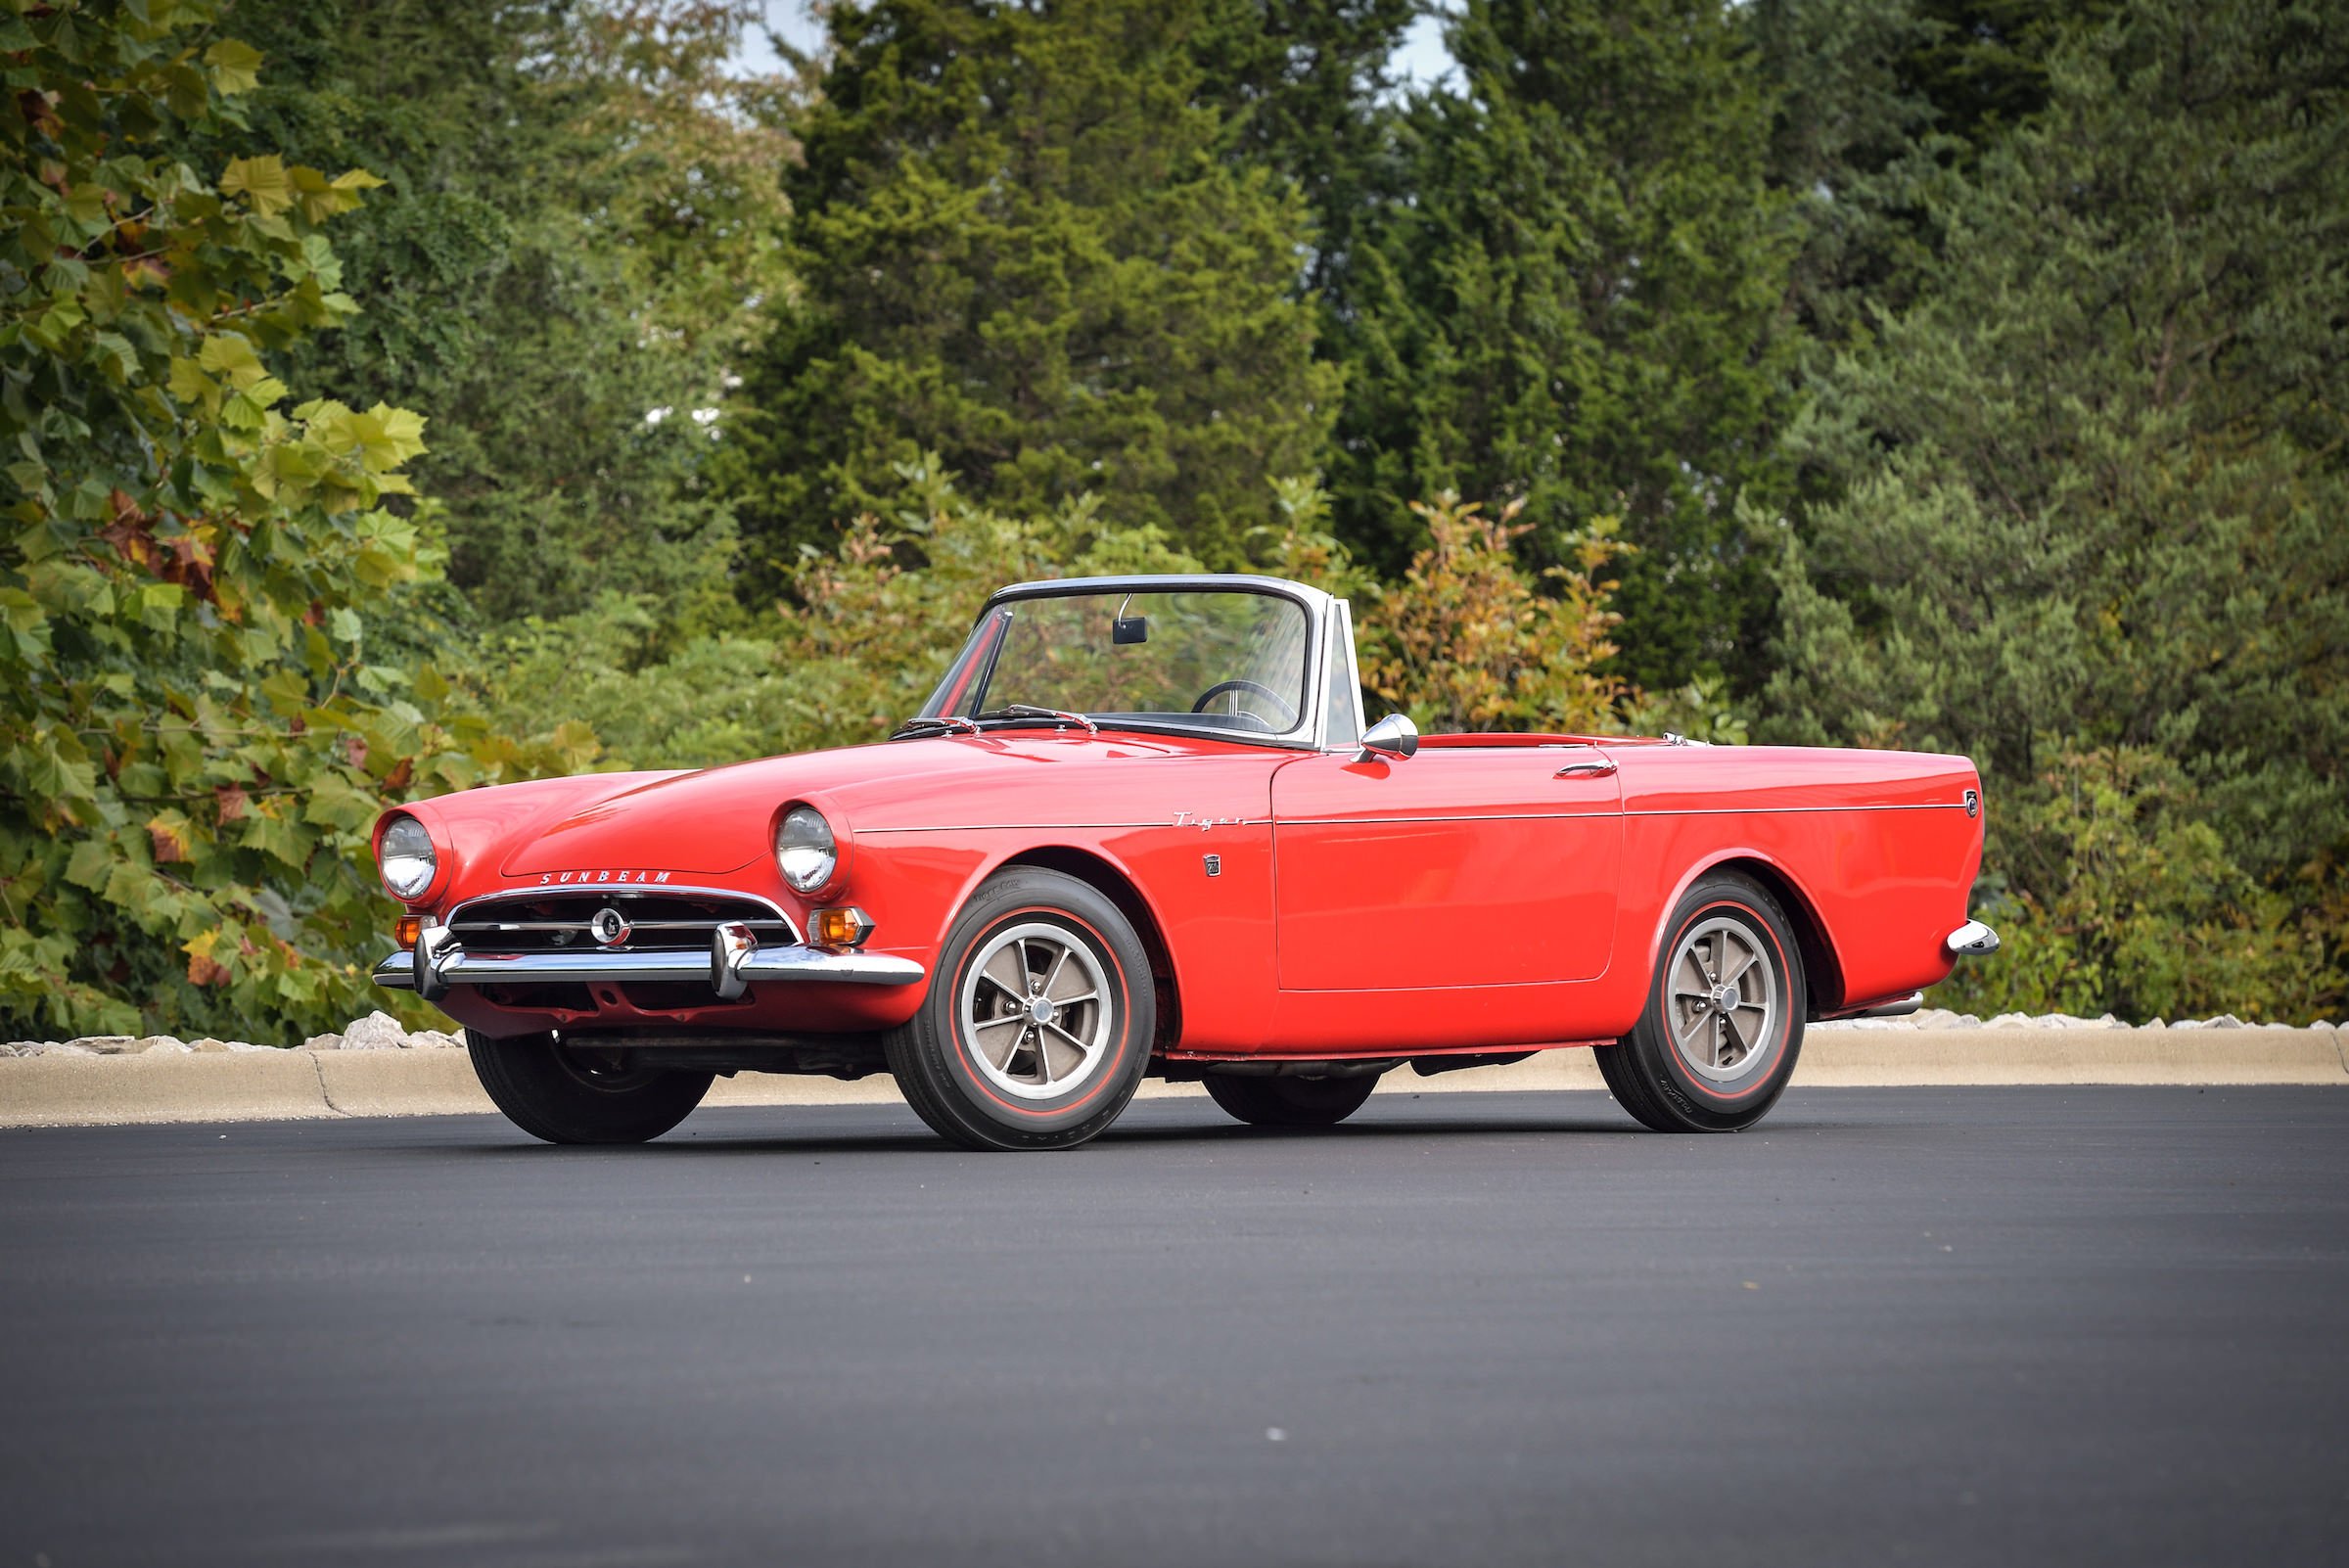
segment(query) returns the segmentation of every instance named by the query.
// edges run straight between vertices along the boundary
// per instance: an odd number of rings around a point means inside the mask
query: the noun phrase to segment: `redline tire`
[[[884,1037],[885,1056],[908,1103],[928,1126],[951,1142],[974,1151],[1036,1151],[1076,1147],[1098,1135],[1122,1113],[1146,1074],[1155,1028],[1155,994],[1146,953],[1128,920],[1109,899],[1079,879],[1041,868],[1014,867],[985,882],[949,929],[927,996],[912,1018]]]
[[[700,1104],[714,1078],[711,1072],[644,1069],[613,1070],[598,1062],[594,1052],[570,1052],[546,1035],[492,1039],[468,1029],[464,1036],[476,1074],[494,1104],[519,1128],[536,1138],[555,1144],[625,1144],[646,1142],[674,1128]]]
[[[1668,922],[1646,1003],[1631,1035],[1596,1051],[1603,1080],[1626,1112],[1651,1130],[1670,1132],[1738,1131],[1754,1125],[1775,1104],[1795,1070],[1804,1034],[1807,1000],[1800,949],[1783,910],[1760,885],[1733,873],[1705,876],[1683,896]]]
[[[1237,1120],[1257,1127],[1314,1128],[1335,1126],[1361,1108],[1374,1091],[1379,1074],[1322,1078],[1247,1076],[1207,1072],[1201,1080],[1214,1102]]]

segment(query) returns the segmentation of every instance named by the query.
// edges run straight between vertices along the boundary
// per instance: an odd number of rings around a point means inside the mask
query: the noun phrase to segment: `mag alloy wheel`
[[[963,973],[958,1010],[962,1034],[978,1071],[1001,1091],[1025,1100],[1047,1100],[1080,1087],[1108,1062],[1116,1018],[1110,984],[1099,960],[1076,934],[1058,925],[1030,920],[993,934]]]
[[[1667,1027],[1681,1061],[1693,1072],[1714,1083],[1730,1084],[1760,1067],[1760,1053],[1775,1037],[1780,1007],[1776,975],[1755,934],[1734,918],[1716,916],[1699,921],[1681,939],[1666,973]]]
[[[1632,1032],[1614,1043],[1597,1047],[1597,1065],[1620,1106],[1641,1124],[1658,1131],[1735,1131],[1757,1123],[1777,1100],[1794,1071],[1803,1037],[1806,992],[1800,946],[1785,912],[1771,893],[1745,875],[1718,872],[1700,879],[1679,901],[1664,927],[1647,1002]]]
[[[910,1105],[935,1131],[967,1149],[1040,1150],[1074,1147],[1100,1133],[1122,1112],[1147,1070],[1155,1026],[1156,986],[1143,944],[1118,903],[1086,881],[1045,868],[1020,865],[991,876],[972,897],[946,935],[928,993],[912,1017],[883,1038],[889,1066]]]

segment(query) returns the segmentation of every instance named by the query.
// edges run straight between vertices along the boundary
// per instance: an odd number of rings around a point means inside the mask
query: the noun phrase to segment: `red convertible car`
[[[606,773],[460,792],[389,811],[375,829],[382,880],[407,909],[378,983],[418,992],[462,1024],[484,1087],[522,1130],[556,1142],[641,1142],[677,1125],[720,1073],[893,1074],[913,1109],[944,1137],[977,1150],[1080,1145],[1113,1123],[1147,1075],[1196,1081],[1242,1122],[1333,1125],[1362,1105],[1382,1074],[1510,1063],[1540,1048],[1590,1045],[1622,1107],[1659,1131],[1739,1130],[1767,1113],[1794,1070],[1807,1020],[1905,1011],[1962,955],[1998,946],[1966,907],[1983,846],[1979,776],[1963,757],[1547,734],[1417,735],[1405,717],[1363,725],[1349,603],[1284,579],[1198,575],[1043,581],[995,593],[927,705],[887,742],[689,772]]]

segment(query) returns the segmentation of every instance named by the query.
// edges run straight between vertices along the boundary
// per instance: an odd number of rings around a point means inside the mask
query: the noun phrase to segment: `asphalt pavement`
[[[1205,1101],[1146,1102],[1091,1148],[1042,1157],[952,1153],[897,1106],[709,1111],[640,1150],[554,1150],[486,1118],[0,1131],[0,1568],[95,1564],[1306,1564],[2336,1563],[2349,1551],[2349,1091],[2318,1088],[1892,1089],[1797,1092],[1751,1134],[1684,1139],[1641,1133],[1601,1094],[1412,1094],[1403,1085],[1331,1133],[1241,1130]]]

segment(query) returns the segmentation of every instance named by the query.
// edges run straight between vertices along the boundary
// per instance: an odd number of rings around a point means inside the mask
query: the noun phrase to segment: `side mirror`
[[[1399,761],[1414,756],[1418,748],[1418,734],[1413,721],[1402,714],[1393,714],[1371,725],[1361,738],[1361,750],[1356,759],[1357,762],[1385,758]]]

